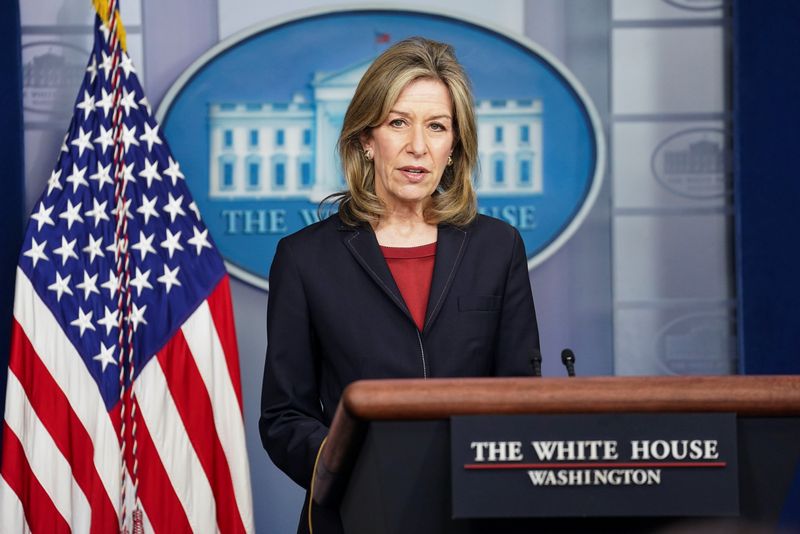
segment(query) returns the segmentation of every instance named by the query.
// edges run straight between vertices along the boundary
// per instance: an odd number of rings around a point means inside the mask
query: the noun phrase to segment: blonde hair
[[[413,37],[392,45],[372,63],[360,81],[345,115],[338,143],[338,149],[348,189],[327,198],[339,204],[339,216],[346,224],[354,226],[362,222],[376,223],[385,211],[385,206],[375,192],[375,179],[373,163],[364,157],[361,137],[384,120],[406,86],[415,80],[428,79],[440,81],[447,87],[454,108],[452,165],[446,167],[439,185],[424,213],[425,221],[432,223],[445,223],[461,226],[467,225],[476,217],[477,201],[471,178],[477,162],[477,134],[470,83],[462,67],[456,59],[453,48],[449,45],[419,37]]]

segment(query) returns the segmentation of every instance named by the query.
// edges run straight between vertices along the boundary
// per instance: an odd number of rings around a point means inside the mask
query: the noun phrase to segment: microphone
[[[568,376],[573,378],[575,375],[575,367],[574,369],[575,361],[575,356],[572,350],[568,348],[561,351],[561,360],[563,364],[566,368]]]
[[[542,377],[542,372],[541,368],[542,366],[542,360],[541,351],[538,349],[534,349],[530,359],[530,363],[532,368],[534,377]]]

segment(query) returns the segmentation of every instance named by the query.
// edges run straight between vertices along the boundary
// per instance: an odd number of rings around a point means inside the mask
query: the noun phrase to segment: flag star
[[[124,186],[126,188],[128,183],[134,183],[137,181],[134,175],[135,165],[135,161],[133,161],[129,164],[124,164],[123,162],[122,169],[122,175]]]
[[[90,176],[90,180],[98,181],[98,189],[102,189],[103,185],[106,183],[113,186],[113,181],[110,175],[111,163],[105,166],[98,162],[97,171]]]
[[[126,191],[129,184],[137,182],[137,181],[134,175],[135,165],[135,160],[129,164],[122,163],[121,170],[122,194],[124,195]],[[132,216],[129,212],[127,217],[132,218]],[[112,213],[116,213],[116,211],[112,209]],[[128,204],[130,204],[130,200],[127,200]]]
[[[139,241],[135,244],[131,246],[131,248],[140,252],[142,261],[144,260],[149,252],[156,254],[155,250],[152,246],[152,242],[156,234],[151,234],[150,237],[146,236],[144,232],[140,230],[139,233]]]
[[[44,254],[44,248],[46,244],[46,240],[41,243],[37,243],[37,241],[32,236],[31,240],[32,240],[31,248],[24,252],[23,255],[31,258],[33,263],[33,267],[35,267],[40,259],[47,261],[50,259]]]
[[[180,166],[178,162],[174,161],[170,155],[168,162],[168,169],[164,171],[164,174],[171,177],[173,186],[175,186],[178,179],[184,179],[184,176],[180,170]]]
[[[113,343],[107,347],[101,340],[100,345],[100,351],[97,355],[93,356],[93,360],[100,362],[102,367],[102,372],[104,372],[109,364],[117,365],[117,363],[114,356],[114,352],[116,347]]]
[[[78,318],[70,322],[70,325],[79,327],[80,331],[79,336],[83,337],[82,336],[87,329],[94,331],[96,331],[96,329],[92,323],[91,320],[93,313],[94,312],[90,310],[87,314],[83,312],[82,308],[78,307]]]
[[[114,142],[112,137],[113,133],[113,128],[106,129],[101,123],[100,128],[100,135],[94,139],[94,143],[100,144],[100,152],[104,154],[110,146],[113,146]]]
[[[100,293],[97,287],[96,283],[98,274],[94,274],[93,276],[89,276],[88,272],[84,270],[84,278],[82,282],[76,285],[76,288],[80,289],[84,291],[84,300],[88,300],[89,295],[92,293]]]
[[[164,271],[163,275],[157,278],[157,281],[164,284],[166,292],[168,295],[173,285],[181,286],[182,284],[178,281],[177,277],[180,267],[176,266],[174,270],[170,270],[168,266],[164,263]]]
[[[125,111],[125,117],[129,116],[131,109],[138,109],[138,105],[134,100],[136,96],[135,90],[128,92],[124,86],[123,88],[123,97],[119,100],[119,105],[123,107]]]
[[[186,241],[192,245],[196,247],[196,254],[199,256],[203,248],[212,248],[210,244],[207,239],[208,229],[204,229],[201,233],[199,230],[195,225],[193,228],[194,236]]]
[[[139,105],[140,104],[146,109],[148,114],[152,116],[152,113],[149,102],[146,97],[147,96],[143,96],[139,101]]]
[[[132,61],[130,57],[127,53],[123,51],[122,54],[122,59],[120,63],[119,67],[122,68],[125,74],[126,78],[130,76],[131,72],[135,73],[136,72],[133,66]]]
[[[137,289],[137,297],[140,296],[144,288],[153,289],[153,287],[148,280],[152,269],[148,269],[143,274],[137,266],[136,270],[136,274],[133,280],[130,281],[129,284]]]
[[[104,306],[105,313],[102,319],[97,320],[97,324],[106,327],[106,335],[110,335],[109,334],[112,328],[118,328],[118,310],[111,311],[107,306]]]
[[[123,239],[118,242],[119,246],[114,241],[104,249],[114,254],[115,262],[118,260],[120,253],[124,254],[126,250],[126,243]]]
[[[36,213],[31,214],[31,219],[37,220],[37,231],[41,231],[42,227],[46,224],[53,225],[54,227],[54,222],[50,216],[55,206],[51,206],[45,209],[44,202],[40,202],[38,209]]]
[[[140,309],[135,302],[132,305],[132,311],[128,320],[132,323],[134,332],[136,332],[139,324],[147,325],[148,323],[144,318],[144,314],[148,305],[144,305]]]
[[[167,249],[169,254],[169,258],[171,259],[176,249],[182,251],[184,250],[183,246],[179,242],[181,231],[179,231],[173,234],[168,227],[166,230],[166,239],[160,243],[160,247]]]
[[[103,108],[104,117],[108,117],[110,109],[113,105],[113,95],[107,92],[105,88],[102,88],[102,98],[95,103],[96,108]]]
[[[81,201],[76,205],[73,206],[71,200],[67,199],[68,205],[66,211],[59,214],[59,218],[67,220],[68,229],[71,229],[72,224],[76,221],[83,223],[84,221],[79,213],[82,203]]]
[[[153,180],[162,181],[162,178],[158,172],[158,161],[156,160],[152,161],[145,159],[145,169],[139,172],[139,177],[144,177],[147,181],[147,187],[150,188]]]
[[[93,197],[92,199],[93,203],[93,209],[85,211],[85,216],[94,218],[95,222],[95,229],[101,220],[111,221],[106,211],[106,206],[109,201],[103,201],[102,203],[98,203],[97,198]]]
[[[72,275],[67,275],[66,278],[62,278],[59,272],[56,270],[56,281],[48,287],[48,289],[56,292],[57,296],[57,301],[60,302],[60,299],[64,293],[71,295],[73,295],[72,291],[69,287],[69,283]]]
[[[99,69],[104,70],[106,74],[105,73],[106,78],[110,78],[110,70],[112,66],[113,59],[113,55],[108,54],[107,55],[105,51],[101,51],[102,57],[102,61],[100,65],[99,64]],[[106,39],[107,41],[107,36]]]
[[[110,33],[108,26],[104,23],[100,23],[99,29],[103,34],[105,41],[108,41]]]
[[[139,143],[136,137],[136,132],[137,126],[135,125],[129,129],[127,125],[123,124],[122,142],[124,143],[124,150],[127,155],[130,145],[134,145],[138,146]]]
[[[90,241],[88,245],[81,250],[90,255],[89,264],[93,263],[93,262],[98,256],[102,258],[104,254],[102,250],[102,244],[103,238],[102,236],[97,239],[95,239],[93,235],[89,234],[89,239]]]
[[[61,246],[53,250],[54,253],[62,257],[62,266],[66,264],[67,260],[70,258],[78,259],[78,255],[75,253],[74,248],[77,242],[77,238],[69,242],[68,243],[66,239],[63,235],[61,236],[62,242]]]
[[[63,190],[61,183],[60,184],[61,169],[57,169],[52,171],[50,177],[48,181],[48,188],[47,195],[49,195],[54,189],[58,189]]]
[[[89,84],[91,85],[94,81],[96,77],[97,73],[97,63],[96,58],[93,53],[91,57],[91,63],[86,67],[86,72],[90,73],[90,77]]]
[[[188,206],[191,211],[195,214],[198,221],[202,219],[201,218],[199,210],[195,201],[192,201]]]
[[[117,217],[118,213],[122,212],[121,213],[130,220],[132,220],[134,216],[130,213],[131,199],[122,199],[122,206],[118,206],[111,210],[111,214]]]
[[[91,133],[91,129],[85,133],[81,125],[79,128],[79,132],[76,139],[73,139],[70,144],[78,147],[78,157],[81,157],[84,149],[92,149],[92,144],[90,140]]]
[[[185,211],[182,209],[181,204],[183,200],[183,195],[179,196],[177,199],[173,197],[171,193],[168,193],[168,201],[166,206],[164,206],[163,211],[169,213],[171,220],[170,222],[173,223],[178,215],[185,215]]]
[[[147,142],[148,151],[152,151],[152,144],[163,144],[158,134],[159,124],[156,124],[154,128],[151,128],[149,123],[145,122],[144,127],[146,132],[140,136],[139,135],[139,139]]]
[[[157,198],[159,197],[155,196],[150,200],[144,193],[142,196],[142,205],[135,210],[144,216],[145,225],[147,225],[150,217],[159,217],[159,216],[155,209],[155,205]]]
[[[109,279],[99,287],[109,290],[109,299],[112,299],[118,287],[119,283],[119,279],[115,274],[113,270],[109,269]]]
[[[60,148],[60,152],[68,152],[67,143],[67,141],[69,137],[69,132],[67,132],[64,137],[62,141],[62,144]]]
[[[91,112],[95,110],[95,100],[94,95],[91,95],[88,91],[84,90],[84,96],[82,102],[78,103],[76,107],[83,111],[84,115],[84,120],[86,120]]]
[[[82,185],[87,186],[89,185],[84,176],[88,167],[79,168],[74,162],[72,172],[66,179],[66,182],[72,183],[73,187],[73,194],[77,191],[78,187]]]

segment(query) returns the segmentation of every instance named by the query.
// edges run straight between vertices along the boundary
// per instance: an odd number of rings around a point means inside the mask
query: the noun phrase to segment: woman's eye
[[[435,131],[445,131],[446,129],[444,125],[440,123],[433,123],[429,126]]]
[[[404,125],[405,123],[403,119],[394,119],[389,122],[390,127],[391,126],[396,127],[400,127]]]

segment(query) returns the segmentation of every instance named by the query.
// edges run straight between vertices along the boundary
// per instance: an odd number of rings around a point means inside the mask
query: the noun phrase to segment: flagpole
[[[123,171],[125,148],[122,138],[122,108],[119,104],[122,93],[119,68],[124,45],[122,41],[124,34],[117,0],[109,0],[105,19],[109,29],[108,43],[112,59],[111,82],[113,101],[112,129],[114,133],[114,151],[113,164],[115,192],[115,250],[118,299],[118,336],[121,410],[120,414],[121,462],[120,493],[121,497],[120,532],[127,532],[127,478],[126,453],[129,444],[132,459],[131,482],[133,489],[133,534],[143,532],[142,515],[138,500],[138,466],[136,430],[136,398],[134,385],[135,365],[132,324],[130,320],[131,309],[130,260],[128,230],[127,226],[129,203],[124,197],[128,183],[128,174]],[[130,439],[127,432],[127,419],[130,419]],[[128,386],[131,390],[125,395]],[[126,363],[128,374],[126,381]]]

